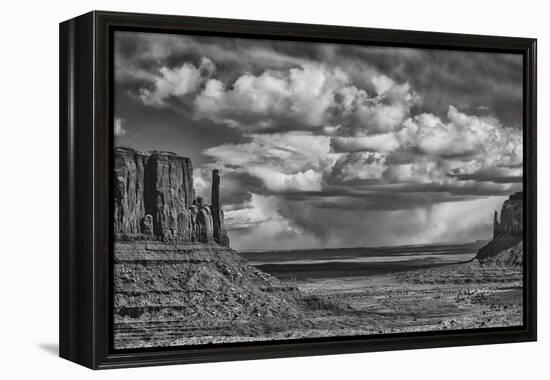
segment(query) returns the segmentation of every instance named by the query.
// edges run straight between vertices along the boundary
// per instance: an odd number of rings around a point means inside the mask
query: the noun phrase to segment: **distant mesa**
[[[476,259],[481,262],[496,262],[504,260],[509,264],[521,264],[523,259],[523,192],[518,192],[511,195],[503,204],[499,222],[497,210],[494,214],[494,224],[493,239],[486,245],[479,250]]]
[[[229,248],[229,239],[224,226],[224,216],[220,199],[220,176],[218,170],[213,170],[211,203],[206,205],[201,197],[196,197],[193,182],[193,168],[191,160],[171,152],[154,151],[140,152],[128,147],[115,147],[114,152],[114,226],[115,238],[120,241],[151,240],[170,242],[187,242],[216,243]]]
[[[504,203],[502,207],[500,222],[498,220],[498,214],[495,210],[494,217],[494,238],[499,235],[506,235],[523,236],[523,193],[519,192],[511,195]]]

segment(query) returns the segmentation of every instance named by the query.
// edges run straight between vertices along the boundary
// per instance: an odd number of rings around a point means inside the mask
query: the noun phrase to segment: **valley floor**
[[[523,317],[523,302],[522,271],[520,267],[481,266],[478,262],[464,263],[399,273],[360,278],[354,277],[335,279],[320,279],[309,282],[297,282],[296,285],[307,295],[314,295],[325,298],[339,305],[344,312],[346,305],[349,311],[330,315],[317,315],[311,312],[311,320],[316,327],[308,335],[332,336],[337,335],[378,334],[441,330],[457,330],[496,327],[522,326]]]
[[[286,321],[274,320],[269,321],[252,318],[240,324],[234,320],[230,324],[219,321],[218,325],[205,329],[198,325],[194,332],[190,330],[189,321],[127,321],[115,324],[115,335],[131,343],[133,347],[170,346],[308,338],[399,333],[440,330],[455,330],[500,327],[521,326],[523,318],[523,292],[521,267],[509,267],[493,265],[483,266],[476,261],[467,263],[447,265],[397,273],[355,277],[283,279],[287,284],[296,286],[300,290],[303,315],[299,320]],[[258,328],[254,327],[254,323],[262,325]]]

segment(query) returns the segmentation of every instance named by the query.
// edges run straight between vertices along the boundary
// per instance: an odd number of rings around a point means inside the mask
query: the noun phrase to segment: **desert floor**
[[[384,334],[442,330],[453,330],[521,326],[523,317],[522,267],[483,266],[475,262],[447,265],[398,273],[356,277],[301,279],[284,278],[285,282],[299,288],[303,297],[303,318],[298,321],[262,321],[256,324],[262,318],[249,320],[242,324],[226,324],[221,321],[211,328],[189,330],[189,321],[136,321],[115,325],[115,333],[121,336],[132,333],[131,347],[171,346],[278,340],[340,336]]]
[[[308,314],[315,328],[308,332],[309,336],[322,335],[326,336],[334,335],[396,333],[439,330],[453,330],[498,327],[521,326],[523,319],[523,302],[522,271],[520,267],[481,266],[477,261],[399,273],[364,277],[328,278],[294,282],[304,294],[317,296],[339,305],[342,312],[323,315],[318,311]]]

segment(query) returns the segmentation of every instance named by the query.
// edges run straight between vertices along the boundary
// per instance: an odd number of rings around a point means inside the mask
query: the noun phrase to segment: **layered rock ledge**
[[[114,248],[114,323],[116,348],[128,348],[177,345],[183,343],[210,343],[217,339],[222,341],[245,337],[255,337],[303,325],[304,314],[302,296],[297,288],[286,284],[272,276],[253,267],[233,250],[218,244],[137,241],[133,242],[116,242]]]

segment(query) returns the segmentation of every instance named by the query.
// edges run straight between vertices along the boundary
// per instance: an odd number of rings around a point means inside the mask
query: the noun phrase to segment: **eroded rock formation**
[[[223,211],[221,207],[220,194],[219,187],[220,189],[220,178],[219,171],[215,168],[212,172],[211,206],[211,210],[213,223],[213,239],[221,245],[225,246],[229,246],[229,240],[226,232],[224,226],[224,218]]]
[[[220,177],[217,170],[213,170],[212,195],[212,205],[205,205],[200,197],[196,199],[193,184],[193,167],[189,158],[177,156],[175,153],[154,151],[142,153],[130,148],[116,147],[114,154],[114,228],[116,240],[158,240],[162,241],[216,243],[229,247],[229,241],[224,225],[219,193]]]
[[[510,196],[508,200],[505,201],[502,207],[500,222],[497,219],[497,213],[495,210],[494,231],[495,236],[502,234],[516,235],[523,236],[523,194],[521,191]]]
[[[498,214],[495,210],[494,219],[494,233],[492,241],[480,249],[476,257],[481,262],[488,262],[502,252],[519,246],[523,239],[523,193],[519,192],[510,196],[503,204],[499,222],[498,218]],[[513,250],[515,259],[510,261],[517,262],[522,262],[518,257],[517,249]],[[520,250],[523,252],[521,244]]]

